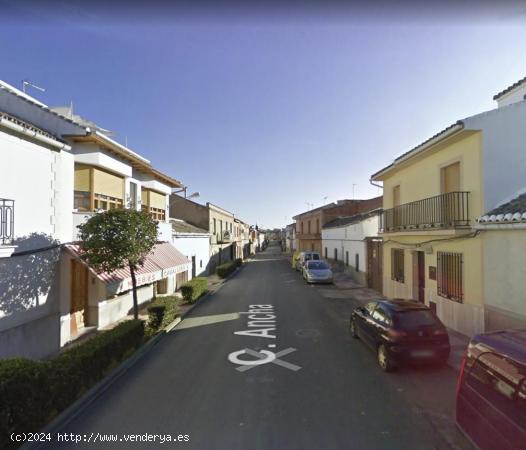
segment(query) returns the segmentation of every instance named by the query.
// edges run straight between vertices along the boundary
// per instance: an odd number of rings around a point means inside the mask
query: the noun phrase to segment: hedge
[[[208,285],[208,281],[206,277],[197,277],[184,284],[181,288],[182,295],[184,300],[188,303],[195,303],[197,300],[199,298],[207,292]]]
[[[163,328],[172,323],[179,314],[178,302],[176,296],[167,296],[158,298],[151,303],[148,307],[149,318],[148,327],[154,331],[160,328]]]
[[[0,359],[0,448],[13,448],[18,445],[9,439],[11,433],[37,432],[52,418],[66,408],[108,373],[112,369],[143,343],[144,333],[144,323],[139,320],[132,320],[120,324],[114,328],[77,345],[48,361],[35,361],[22,358]]]
[[[242,260],[240,259],[236,259],[236,260],[225,263],[218,266],[216,270],[217,275],[221,277],[221,278],[225,278],[231,274],[236,268],[242,265]]]

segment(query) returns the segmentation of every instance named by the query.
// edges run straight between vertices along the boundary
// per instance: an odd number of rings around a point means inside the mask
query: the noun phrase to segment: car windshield
[[[437,325],[438,321],[431,311],[424,310],[411,310],[403,312],[399,312],[395,315],[397,324],[399,328],[406,329],[413,329],[418,328],[424,326],[428,326]]]
[[[313,270],[325,270],[329,268],[327,264],[321,261],[310,261],[307,266],[308,266],[308,269]]]

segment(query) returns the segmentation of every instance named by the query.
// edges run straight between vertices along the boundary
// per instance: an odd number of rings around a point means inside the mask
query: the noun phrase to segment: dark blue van
[[[460,372],[457,388],[456,419],[459,427],[480,450],[526,450],[526,330],[494,331],[493,332],[477,335],[470,342]]]

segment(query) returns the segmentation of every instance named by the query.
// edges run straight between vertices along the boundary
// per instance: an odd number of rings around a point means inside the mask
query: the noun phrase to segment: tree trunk
[[[129,267],[131,275],[132,282],[133,304],[133,309],[134,319],[137,320],[138,318],[138,308],[137,291],[136,278],[135,274],[135,270],[132,264],[129,264]]]

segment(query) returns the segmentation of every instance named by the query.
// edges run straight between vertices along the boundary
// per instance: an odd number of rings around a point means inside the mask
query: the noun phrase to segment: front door
[[[83,263],[77,260],[71,260],[71,288],[70,311],[70,329],[71,337],[74,339],[87,323],[88,301],[88,269]]]
[[[419,251],[414,253],[414,268],[413,273],[414,299],[420,302],[425,303],[425,256],[424,252]]]

